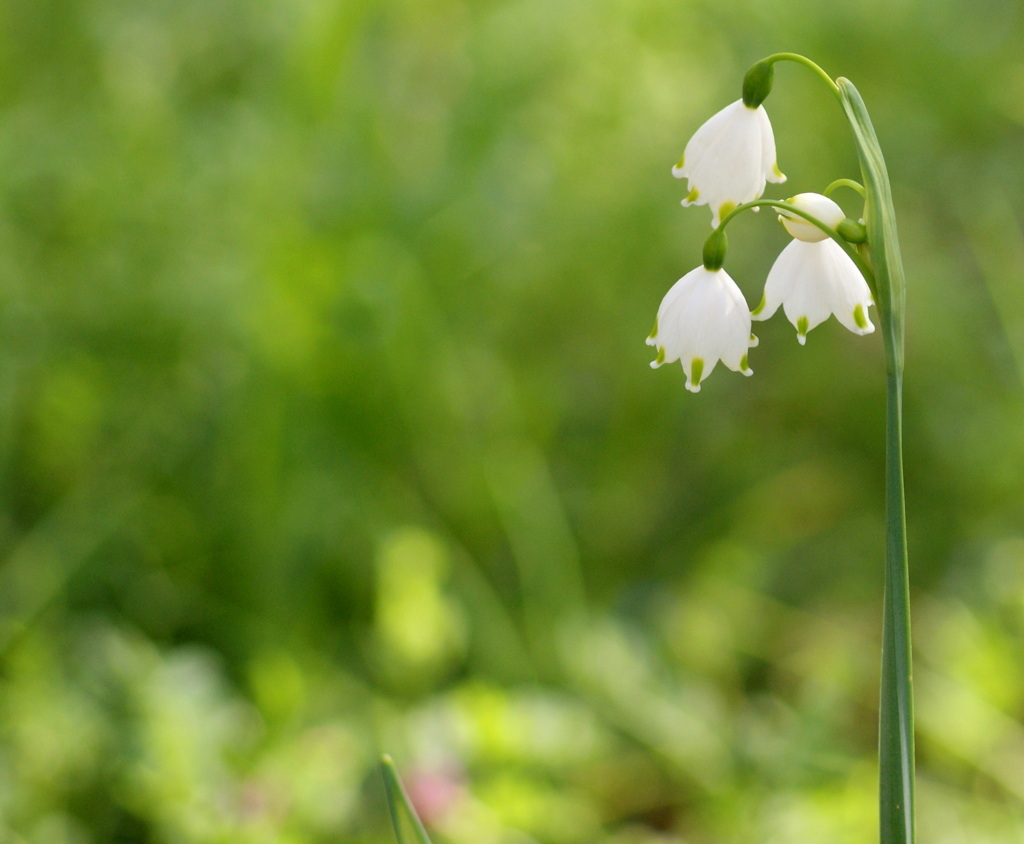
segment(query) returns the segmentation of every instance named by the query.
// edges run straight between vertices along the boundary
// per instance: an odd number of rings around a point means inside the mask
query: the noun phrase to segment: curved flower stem
[[[773,64],[780,61],[792,61],[804,65],[810,69],[829,86],[835,96],[839,97],[839,89],[836,83],[821,67],[811,60],[799,54],[788,52],[779,52],[771,55],[763,59],[758,63]]]
[[[770,207],[782,209],[788,213],[801,217],[818,228],[836,242],[852,260],[865,279],[877,301],[875,279],[874,274],[869,264],[856,248],[834,230],[807,212],[785,201],[777,200],[759,199],[740,205],[730,211],[721,221],[711,236],[714,237],[723,232],[727,224],[736,216],[744,211],[762,207]]]
[[[865,189],[861,184],[853,180],[842,178],[834,181],[827,186],[822,193],[826,196],[830,196],[833,191],[841,187],[847,187],[859,194],[862,199],[865,198]]]

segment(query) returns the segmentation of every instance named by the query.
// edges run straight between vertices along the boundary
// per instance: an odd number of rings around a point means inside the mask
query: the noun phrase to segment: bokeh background
[[[1024,11],[1017,0],[736,0],[5,0],[0,6],[0,840],[14,844],[390,841],[377,756],[392,753],[438,842],[862,844],[875,838],[876,708],[881,609],[883,368],[880,337],[856,338],[830,320],[801,349],[782,315],[761,326],[749,380],[719,368],[694,397],[677,366],[651,372],[645,339],[663,292],[698,262],[709,213],[678,207],[685,188],[668,173],[696,126],[738,95],[744,69],[766,54],[793,49],[854,80],[867,102],[889,161],[910,285],[906,393],[907,492],[914,595],[921,839],[936,844],[1024,842],[1024,193]],[[769,103],[788,195],[859,174],[838,104],[805,69],[780,64]],[[733,224],[728,268],[753,305],[786,233],[764,212]]]

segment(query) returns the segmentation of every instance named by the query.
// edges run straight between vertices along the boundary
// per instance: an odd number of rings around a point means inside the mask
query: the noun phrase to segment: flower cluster
[[[714,232],[706,247],[704,264],[683,276],[664,297],[647,343],[658,350],[652,367],[680,360],[688,389],[695,393],[720,360],[729,369],[751,375],[746,351],[758,342],[751,332],[751,321],[769,319],[781,307],[796,329],[799,342],[804,345],[807,333],[834,314],[839,322],[855,334],[864,335],[875,330],[867,312],[873,301],[871,290],[851,245],[838,231],[862,231],[830,197],[815,193],[802,193],[785,201],[759,201],[768,182],[780,183],[786,181],[776,162],[776,149],[772,126],[761,102],[770,90],[770,74],[758,96],[750,96],[745,82],[744,98],[724,108],[701,126],[688,143],[672,175],[688,179],[688,193],[682,205],[710,205]],[[779,210],[779,220],[793,239],[781,253],[768,274],[761,303],[751,312],[736,282],[722,268],[725,250],[724,227],[737,212],[769,204]]]

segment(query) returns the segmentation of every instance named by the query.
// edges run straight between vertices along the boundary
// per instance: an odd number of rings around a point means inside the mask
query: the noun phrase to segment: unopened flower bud
[[[824,195],[815,193],[803,193],[788,199],[787,203],[797,209],[806,213],[830,228],[835,229],[846,217],[839,205]],[[829,236],[819,227],[800,216],[782,211],[778,218],[792,237],[807,242],[820,242]]]

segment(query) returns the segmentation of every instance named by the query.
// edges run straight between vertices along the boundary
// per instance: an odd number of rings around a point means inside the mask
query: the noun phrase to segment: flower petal
[[[874,303],[869,287],[854,263],[834,241],[830,240],[822,244],[825,248],[824,262],[827,263],[829,276],[833,281],[830,287],[830,308],[840,323],[855,334],[864,335],[874,332],[875,328],[868,317],[868,308]]]
[[[762,159],[761,164],[763,172],[767,181],[778,184],[786,182],[786,177],[778,167],[775,140],[772,126],[766,111],[762,105],[757,108],[758,119],[761,132],[762,144]]]
[[[673,169],[673,175],[677,178],[690,177],[694,165],[704,156],[708,149],[714,147],[723,133],[727,131],[730,123],[734,118],[740,107],[744,107],[741,99],[722,109],[706,121],[693,135],[685,148],[683,158]]]
[[[759,321],[767,320],[774,315],[780,305],[790,297],[793,286],[798,276],[803,257],[798,247],[793,246],[799,241],[792,241],[783,250],[774,263],[767,278],[762,301],[752,314],[752,319]]]

